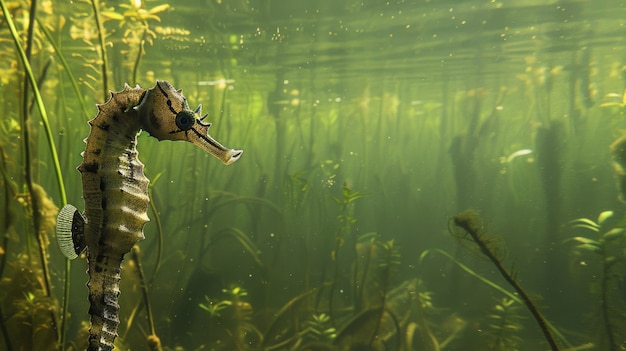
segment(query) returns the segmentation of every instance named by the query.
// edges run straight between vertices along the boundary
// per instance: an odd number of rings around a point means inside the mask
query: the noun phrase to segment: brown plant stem
[[[550,346],[552,351],[559,351],[559,347],[551,333],[546,320],[527,294],[522,288],[512,275],[502,264],[499,258],[493,252],[482,237],[482,231],[477,212],[471,210],[467,210],[451,219],[457,227],[461,228],[470,235],[473,241],[477,244],[481,251],[494,265],[502,276],[516,291],[536,321]]]
[[[140,261],[139,250],[138,246],[134,245],[132,251],[132,259],[136,266],[143,298],[144,304],[146,311],[149,323],[150,331],[150,335],[158,339],[156,332],[153,315],[149,298],[147,283],[145,277],[142,266]]]

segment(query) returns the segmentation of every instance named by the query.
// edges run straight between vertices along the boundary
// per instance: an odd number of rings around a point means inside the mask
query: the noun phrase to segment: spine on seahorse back
[[[149,201],[148,192],[149,181],[143,174],[143,164],[137,159],[136,138],[141,129],[137,111],[133,107],[139,103],[146,89],[125,87],[122,92],[113,93],[109,101],[98,106],[99,114],[89,122],[91,130],[83,156],[83,161],[79,167],[82,177],[85,206],[85,239],[88,250],[89,293],[91,324],[88,350],[112,350],[119,323],[119,306],[118,302],[121,265],[124,255],[131,250],[132,246],[143,238],[143,226],[148,221],[147,210]]]

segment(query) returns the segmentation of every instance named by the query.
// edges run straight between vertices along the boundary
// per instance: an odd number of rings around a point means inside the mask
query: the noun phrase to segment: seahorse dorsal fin
[[[62,253],[69,259],[75,259],[83,252],[86,246],[84,235],[84,229],[85,219],[77,209],[77,208],[72,205],[65,205],[60,211],[57,217],[57,221],[56,232],[58,245]]]

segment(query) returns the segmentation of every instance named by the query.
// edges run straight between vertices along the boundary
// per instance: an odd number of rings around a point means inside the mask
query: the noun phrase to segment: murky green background
[[[123,272],[119,350],[148,350],[146,337],[152,333],[142,287],[146,287],[154,328],[165,350],[542,350],[551,348],[524,303],[468,234],[456,227],[452,218],[468,208],[479,211],[484,225],[479,237],[539,307],[561,350],[618,350],[626,348],[625,227],[621,184],[626,168],[625,147],[619,142],[626,127],[625,4],[619,1],[227,1],[101,1],[99,17],[104,26],[109,90],[122,90],[124,83],[151,88],[159,78],[183,89],[192,109],[201,102],[212,124],[211,135],[226,146],[245,150],[241,160],[228,167],[189,144],[156,141],[143,133],[139,138],[139,154],[151,184],[151,209],[139,260],[128,258]],[[65,262],[53,241],[55,209],[46,204],[47,227],[38,231],[52,242],[44,253],[52,290],[46,292],[24,171],[29,164],[33,179],[59,208],[62,204],[50,153],[32,92],[28,94],[31,157],[24,159],[24,70],[3,16],[0,20],[2,189],[0,313],[3,321],[0,350],[56,349],[61,328]],[[69,202],[82,209],[80,174],[76,170],[97,102],[104,103],[101,48],[92,2],[38,2],[31,63],[44,96]],[[72,261],[65,349],[82,348],[88,307],[84,259]],[[25,1],[5,2],[24,42],[30,15]],[[136,271],[140,261],[143,278]]]

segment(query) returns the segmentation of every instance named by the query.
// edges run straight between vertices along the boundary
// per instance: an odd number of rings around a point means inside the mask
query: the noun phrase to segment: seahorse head
[[[150,133],[150,135],[160,140],[187,141],[193,143],[228,165],[239,159],[244,151],[225,148],[207,133],[211,124],[203,121],[207,115],[201,117],[201,104],[195,110],[191,110],[181,90],[176,90],[168,81],[157,81],[156,86],[146,91],[139,104],[134,107],[141,119],[142,129]]]

